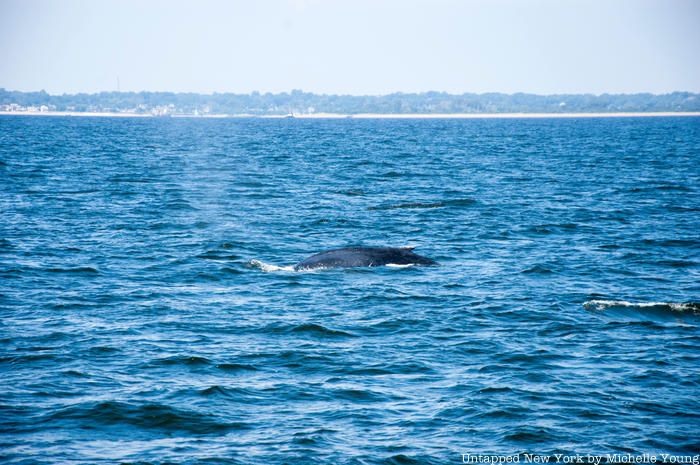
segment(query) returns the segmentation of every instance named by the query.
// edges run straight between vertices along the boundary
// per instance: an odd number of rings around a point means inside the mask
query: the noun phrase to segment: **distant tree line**
[[[629,94],[569,94],[551,95],[487,93],[450,94],[442,92],[400,93],[378,96],[331,95],[309,93],[298,90],[276,94],[254,92],[250,94],[216,93],[211,94],[156,92],[111,92],[50,95],[44,91],[36,92],[9,91],[0,88],[0,110],[12,104],[27,108],[31,107],[46,106],[55,111],[103,111],[148,113],[158,108],[168,108],[171,114],[222,114],[281,115],[291,113],[332,113],[347,114],[370,113],[408,114],[493,113],[641,112],[672,111],[700,111],[700,94],[685,92],[676,92],[660,95],[647,93]]]

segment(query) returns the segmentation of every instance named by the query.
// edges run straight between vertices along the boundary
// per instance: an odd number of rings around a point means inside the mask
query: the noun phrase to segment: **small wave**
[[[404,209],[423,209],[438,208],[446,206],[443,202],[423,203],[417,202],[413,202],[411,203],[404,203],[398,204],[382,205],[373,207],[369,207],[368,210],[381,210]]]
[[[99,274],[98,270],[92,267],[86,267],[62,268],[49,268],[44,271],[54,273],[67,273],[90,274]]]
[[[387,364],[382,363],[370,366],[361,367],[349,366],[343,366],[336,371],[341,375],[366,376],[397,375],[420,374],[434,374],[435,370],[429,366],[421,362],[411,362],[406,362]]]
[[[198,209],[194,207],[188,202],[185,200],[174,200],[167,203],[167,208],[170,210],[194,211],[197,211]]]
[[[229,372],[246,371],[257,371],[258,369],[254,366],[249,364],[229,363],[216,364],[216,368],[220,370]]]
[[[382,174],[381,177],[388,178],[396,178],[405,176],[406,174],[402,172],[391,170],[393,171],[389,171]]]
[[[52,361],[57,361],[61,359],[61,358],[65,358],[52,353],[44,353],[42,354],[33,354],[14,356],[0,357],[0,363],[6,363],[23,366],[27,364],[35,362]]]
[[[696,207],[678,206],[667,206],[668,210],[672,212],[683,212],[681,213],[690,212],[699,212],[700,208]]]
[[[621,300],[591,300],[584,303],[583,307],[589,310],[603,310],[611,308],[653,309],[669,310],[679,312],[688,312],[700,315],[700,302],[687,302],[683,303],[663,302],[632,302]]]
[[[229,267],[222,267],[220,271],[230,274],[241,274],[242,272],[242,271],[235,268]]]
[[[265,263],[259,260],[253,259],[248,262],[248,266],[253,268],[257,268],[265,272],[286,271],[294,271],[294,265],[284,266],[279,266],[271,264]]]
[[[50,308],[57,310],[86,310],[91,309],[96,307],[96,305],[91,303],[73,302],[59,302],[52,304],[50,304]]]
[[[293,333],[302,334],[319,337],[352,337],[355,335],[344,331],[331,329],[321,325],[312,323],[306,323],[297,325],[293,325],[273,323],[268,325],[263,328],[263,332],[278,333]]]
[[[361,196],[366,194],[366,192],[362,190],[346,190],[342,191],[338,191],[338,193],[348,196]]]
[[[168,366],[184,365],[187,366],[199,366],[212,364],[210,360],[206,358],[197,356],[173,356],[154,360],[150,363],[151,365]]]
[[[382,210],[405,209],[426,209],[441,208],[451,206],[469,206],[475,204],[476,200],[468,198],[458,199],[433,202],[411,202],[395,204],[377,205],[379,206],[368,207],[368,210]]]
[[[684,268],[697,266],[698,262],[687,260],[661,260],[656,262],[656,264],[669,267],[676,268]]]
[[[664,191],[690,192],[694,192],[692,188],[688,186],[675,184],[659,184],[661,185],[646,186],[636,187],[628,189],[628,192],[637,193],[645,192]]]
[[[427,323],[423,320],[409,319],[400,318],[398,319],[388,319],[375,324],[369,327],[364,328],[364,332],[372,334],[380,334],[384,335],[415,331],[417,329],[426,327]],[[357,300],[360,302],[365,302],[370,299],[362,298]]]
[[[536,226],[532,226],[526,229],[526,232],[537,234],[550,234],[553,232],[552,229],[543,225],[538,225]]]
[[[344,331],[331,329],[321,325],[311,323],[307,323],[296,326],[290,330],[291,332],[317,335],[325,337],[351,337],[355,335]]]
[[[513,388],[506,386],[502,386],[498,387],[494,386],[488,386],[490,387],[485,387],[478,390],[480,394],[505,393],[509,393],[514,392]]]
[[[552,274],[553,272],[554,271],[542,265],[536,265],[532,267],[524,270],[520,273],[527,274]]]
[[[154,404],[136,405],[128,403],[113,401],[107,401],[98,403],[75,405],[50,415],[52,420],[63,420],[70,419],[83,422],[98,423],[109,425],[130,425],[145,429],[166,431],[170,433],[181,432],[189,434],[220,434],[227,431],[237,429],[245,429],[247,424],[223,422],[212,415],[173,407],[161,404]]]
[[[217,250],[209,250],[196,256],[197,258],[215,260],[235,260],[240,258],[240,256],[234,254],[228,253],[223,253]]]
[[[523,230],[527,233],[546,235],[551,234],[555,232],[561,232],[574,231],[580,226],[574,223],[548,223],[544,224],[532,225]]]
[[[199,395],[204,397],[217,396],[226,397],[240,400],[245,397],[255,397],[255,392],[254,390],[236,387],[229,387],[216,385],[197,390]]]
[[[553,435],[549,429],[541,427],[538,428],[534,427],[523,427],[513,431],[511,431],[504,435],[504,440],[511,442],[515,442],[531,444],[537,444],[544,440],[550,440],[554,438]]]
[[[476,413],[476,418],[482,420],[513,420],[525,418],[527,414],[517,407],[512,408],[499,408],[488,410],[483,411],[477,414]]]
[[[421,459],[415,458],[402,454],[399,454],[388,457],[380,462],[387,465],[417,465],[429,463]]]
[[[669,247],[692,248],[696,248],[700,245],[700,241],[689,239],[644,239],[636,243],[631,244],[634,245],[640,244],[638,245],[657,247]]]
[[[106,355],[110,355],[119,352],[120,350],[119,348],[108,346],[93,346],[85,351],[90,355],[95,356]]]
[[[332,397],[335,399],[339,399],[348,400],[354,402],[386,402],[390,400],[390,396],[386,395],[382,393],[366,389],[341,388],[343,389],[336,389],[332,390]]]
[[[121,183],[128,183],[145,184],[157,182],[157,178],[149,178],[145,176],[136,178],[132,178],[119,176],[112,176],[107,179],[108,182]]]
[[[351,221],[347,219],[337,218],[333,219],[329,218],[320,218],[310,223],[311,227],[315,226],[328,225],[338,226],[347,225],[351,223]]]

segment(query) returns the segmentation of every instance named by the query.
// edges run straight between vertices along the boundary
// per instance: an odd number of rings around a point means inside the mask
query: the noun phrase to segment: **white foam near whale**
[[[249,263],[250,266],[257,268],[265,272],[286,271],[295,271],[293,265],[285,266],[279,266],[271,264],[266,263],[255,259],[251,259]]]
[[[315,269],[307,269],[295,270],[294,265],[284,266],[280,266],[266,263],[256,259],[253,259],[248,262],[249,266],[259,269],[264,272],[313,272],[325,269],[323,266]],[[389,268],[399,269],[410,268],[416,266],[415,264],[387,264],[386,267]]]

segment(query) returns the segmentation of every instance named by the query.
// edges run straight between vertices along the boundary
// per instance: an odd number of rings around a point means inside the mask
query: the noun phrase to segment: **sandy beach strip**
[[[463,113],[431,114],[375,114],[371,113],[353,114],[318,113],[286,115],[256,115],[248,114],[232,115],[220,114],[198,115],[179,114],[165,115],[165,117],[182,118],[247,118],[294,119],[514,119],[557,118],[614,118],[637,117],[695,117],[700,116],[700,112],[612,112],[608,113],[594,112],[589,113]],[[163,118],[163,116],[149,114],[117,112],[81,112],[71,111],[67,112],[55,111],[0,111],[0,115],[43,116],[105,117],[116,117]]]
[[[65,116],[88,117],[149,117],[153,115],[147,114],[126,113],[106,112],[83,112],[67,111],[68,112],[57,111],[0,111],[0,115],[25,116]]]

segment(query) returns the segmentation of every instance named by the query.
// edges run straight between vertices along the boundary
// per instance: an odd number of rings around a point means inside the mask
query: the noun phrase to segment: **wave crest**
[[[655,309],[668,310],[679,312],[687,312],[700,315],[700,302],[685,302],[681,303],[667,302],[632,302],[621,300],[591,300],[584,303],[583,307],[589,310],[603,310],[611,308]]]

